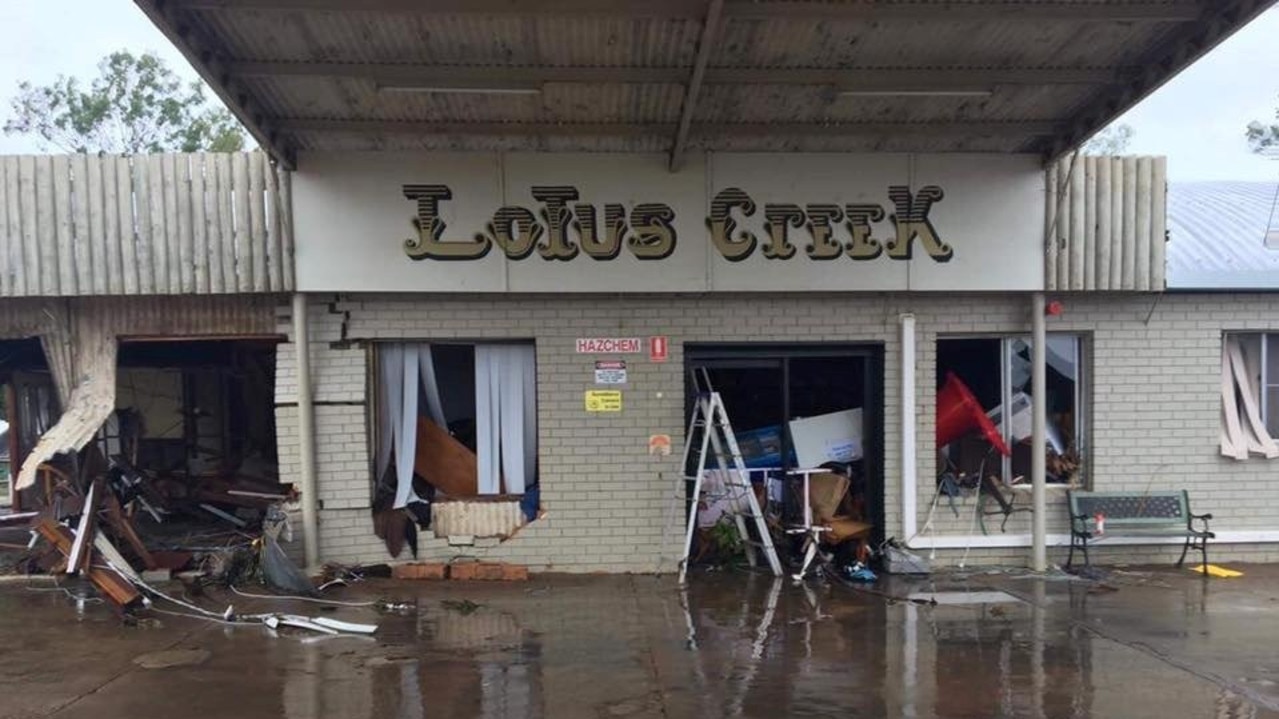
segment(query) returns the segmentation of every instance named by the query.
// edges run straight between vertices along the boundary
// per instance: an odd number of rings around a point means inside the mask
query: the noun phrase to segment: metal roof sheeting
[[[1223,289],[1279,289],[1279,247],[1266,247],[1267,230],[1279,233],[1279,210],[1275,207],[1279,192],[1279,182],[1253,182],[1222,181],[1173,183],[1168,188],[1168,289],[1200,290]]]
[[[693,67],[705,63],[705,82],[692,93],[690,148],[785,150],[816,145],[825,150],[1061,152],[1099,127],[1277,0],[874,0],[728,0],[703,53],[703,29],[713,3],[671,0],[589,2],[585,0],[425,0],[419,3],[384,0],[134,0],[184,52],[257,138],[288,166],[299,149],[382,149],[403,146],[466,150],[491,148],[644,151],[675,148]],[[948,127],[941,133],[903,133],[855,127],[855,123],[953,123],[959,121],[1041,123],[1014,128]],[[512,131],[497,141],[492,132],[440,131],[431,124],[510,123]],[[773,126],[744,138],[718,128],[737,123]],[[881,95],[840,96],[850,85],[882,89]],[[577,124],[616,123],[615,132],[581,132]],[[821,77],[767,74],[786,70],[826,72]],[[298,127],[295,121],[322,121],[327,127]],[[958,84],[967,96],[947,96]],[[1030,72],[1011,81],[1007,72]]]

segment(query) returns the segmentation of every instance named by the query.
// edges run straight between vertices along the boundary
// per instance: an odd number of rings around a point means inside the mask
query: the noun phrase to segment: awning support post
[[[1032,450],[1032,569],[1037,572],[1047,571],[1046,543],[1046,435],[1047,413],[1046,380],[1046,325],[1044,292],[1034,292],[1032,299]]]
[[[315,456],[314,409],[310,370],[308,304],[306,295],[300,292],[293,295],[292,307],[293,336],[297,366],[297,397],[301,498],[305,560],[308,570],[319,567],[318,520],[318,505]]]
[[[904,542],[912,541],[917,531],[917,521],[916,404],[916,329],[915,316],[909,313],[900,315],[901,333],[901,459],[902,475],[901,498],[902,524],[901,532]]]

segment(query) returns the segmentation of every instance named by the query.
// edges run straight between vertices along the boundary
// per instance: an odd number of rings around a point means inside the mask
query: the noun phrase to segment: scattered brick
[[[392,576],[396,579],[427,580],[442,580],[448,577],[448,565],[440,563],[407,563],[392,565]]]
[[[527,581],[529,576],[527,566],[490,562],[465,562],[451,565],[449,572],[450,579],[464,581]]]
[[[467,562],[450,565],[449,570],[449,578],[453,580],[466,581],[476,580],[477,576],[478,563]]]

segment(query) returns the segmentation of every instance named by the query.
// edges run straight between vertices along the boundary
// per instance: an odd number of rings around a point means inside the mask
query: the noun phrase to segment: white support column
[[[1047,417],[1046,376],[1046,333],[1045,300],[1043,292],[1035,292],[1032,298],[1032,445],[1032,570],[1039,572],[1047,570],[1046,541],[1046,431]]]
[[[297,401],[300,461],[300,488],[306,568],[311,569],[319,567],[318,520],[318,507],[315,446],[315,416],[310,371],[308,305],[306,294],[300,293],[293,294],[292,303],[293,336],[297,366]]]
[[[902,542],[909,542],[917,533],[917,474],[916,425],[917,421],[916,402],[916,336],[915,315],[903,313],[900,317],[901,329],[901,381],[901,480]]]

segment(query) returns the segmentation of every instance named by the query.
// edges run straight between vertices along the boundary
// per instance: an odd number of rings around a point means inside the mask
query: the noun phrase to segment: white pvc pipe
[[[1032,449],[1032,570],[1039,572],[1047,571],[1046,541],[1046,435],[1047,413],[1046,380],[1046,333],[1045,300],[1043,292],[1034,292],[1032,299]]]
[[[300,470],[300,495],[303,524],[303,535],[306,566],[310,569],[319,567],[318,520],[318,500],[317,496],[314,409],[310,371],[308,305],[306,295],[302,293],[294,293],[292,301],[293,336],[297,366],[297,399]]]
[[[900,410],[901,424],[901,494],[902,528],[901,535],[904,542],[909,542],[917,533],[917,506],[916,407],[916,336],[915,315],[903,313],[900,317],[901,329],[901,406]]]

